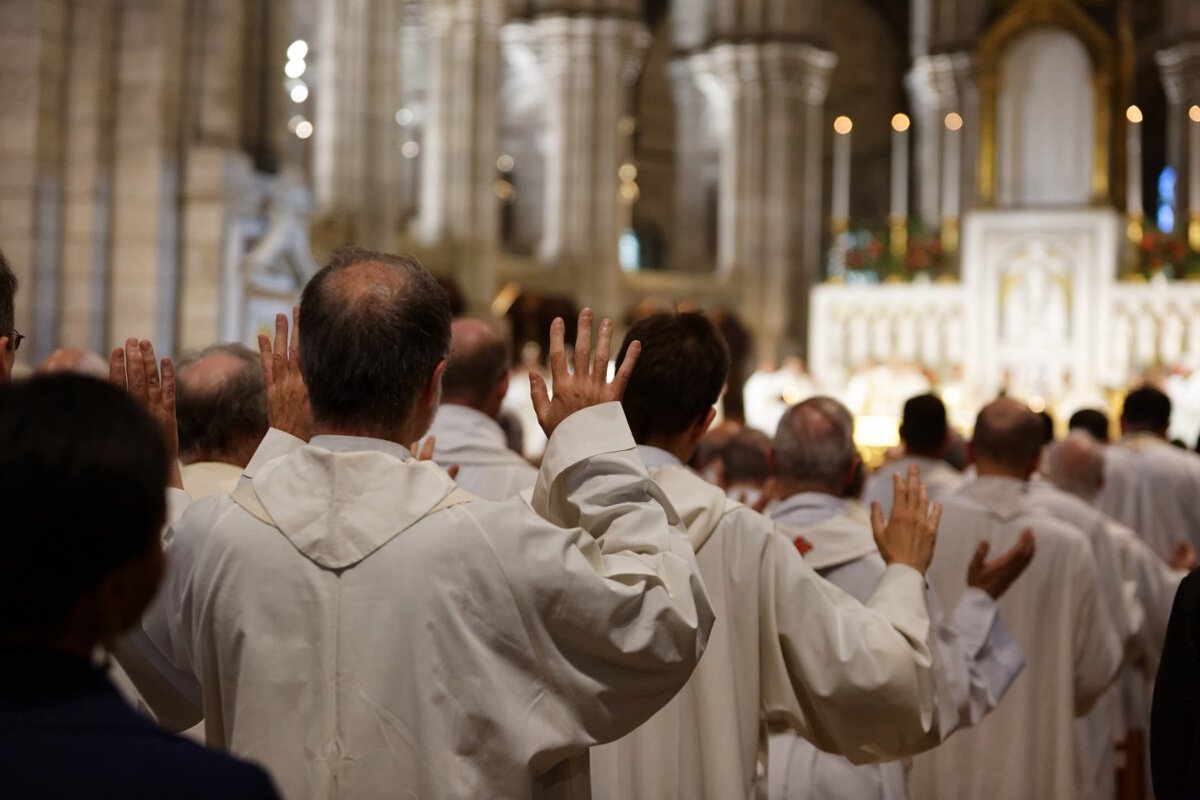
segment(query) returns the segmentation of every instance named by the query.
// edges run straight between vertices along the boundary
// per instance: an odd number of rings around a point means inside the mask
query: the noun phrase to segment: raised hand
[[[163,358],[160,365],[150,341],[128,338],[123,348],[116,348],[110,353],[109,372],[110,383],[129,393],[135,401],[151,414],[158,423],[168,450],[170,469],[168,485],[175,488],[183,489],[178,460],[179,454],[178,431],[176,415],[176,384],[173,364],[170,358]]]
[[[436,436],[430,436],[425,439],[423,443],[421,441],[413,442],[410,447],[410,451],[413,457],[420,461],[433,461],[433,458],[436,446]],[[456,478],[460,470],[460,466],[456,464],[452,464],[445,470],[452,479]]]
[[[259,334],[258,341],[267,395],[268,422],[271,427],[293,435],[305,441],[311,438],[313,424],[307,389],[301,373],[299,355],[299,306],[293,307],[293,322],[289,336],[288,320],[286,314],[277,314],[274,342],[265,334]]]
[[[875,540],[882,556],[887,564],[906,564],[924,574],[932,560],[941,513],[941,504],[934,504],[931,512],[928,496],[917,466],[912,464],[905,479],[898,474],[893,476],[894,498],[890,517],[885,524],[881,505],[872,502],[871,517]]]
[[[990,562],[985,561],[991,546],[986,540],[980,543],[968,568],[967,585],[984,590],[994,599],[999,599],[1028,566],[1035,554],[1035,543],[1033,531],[1025,528],[1016,544],[1006,553]]]
[[[1173,549],[1169,563],[1172,569],[1179,571],[1185,571],[1189,572],[1197,566],[1197,554],[1195,549],[1189,542],[1183,541],[1178,541]]]
[[[541,426],[548,437],[567,416],[588,407],[621,399],[641,349],[640,342],[632,342],[626,352],[626,357],[611,383],[606,379],[612,339],[612,322],[607,319],[602,320],[594,358],[591,348],[593,312],[585,308],[579,315],[577,339],[574,354],[574,373],[568,370],[565,342],[565,322],[557,317],[551,325],[550,336],[549,365],[553,382],[553,398],[551,398],[544,378],[536,371],[530,372],[531,392],[534,408]]]

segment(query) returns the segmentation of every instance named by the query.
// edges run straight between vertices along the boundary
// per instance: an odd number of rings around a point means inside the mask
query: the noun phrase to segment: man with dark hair
[[[1103,411],[1095,409],[1083,409],[1076,411],[1068,420],[1068,431],[1082,430],[1089,434],[1098,442],[1102,444],[1108,444],[1110,440],[1110,425],[1108,417]]]
[[[506,434],[499,422],[501,405],[509,389],[510,351],[506,340],[484,321],[472,318],[458,318],[451,324],[452,351],[443,376],[441,402],[429,432],[435,439],[434,460],[445,468],[458,467],[456,482],[465,490],[486,500],[505,500],[535,485],[538,470],[508,447]]]
[[[169,555],[174,563],[163,592],[143,622],[143,631],[181,694],[202,698],[207,742],[262,761],[289,798],[385,798],[544,797],[577,786],[588,746],[623,735],[656,711],[685,683],[703,651],[713,618],[687,537],[639,460],[617,402],[636,357],[607,381],[612,324],[603,320],[593,359],[591,311],[581,312],[572,373],[568,371],[562,319],[551,327],[552,400],[541,377],[533,380],[534,404],[550,442],[532,499],[490,503],[464,494],[437,464],[413,460],[406,445],[421,438],[434,415],[452,336],[445,291],[411,258],[358,250],[338,253],[304,288],[297,347],[288,347],[286,318],[277,320],[276,345],[262,344],[269,399],[297,388],[296,371],[303,372],[316,436],[281,458],[247,466],[250,481],[229,496],[212,497],[191,507],[172,531]],[[164,709],[177,723],[193,723],[202,710],[181,704]],[[262,447],[286,435],[272,429]]]
[[[159,535],[166,515],[165,493],[169,456],[155,421],[119,390],[88,377],[42,376],[0,388],[0,503],[5,512],[0,534],[5,553],[0,574],[0,797],[182,798],[273,798],[277,796],[263,771],[161,731],[127,706],[101,668],[93,664],[93,652],[136,623],[155,593],[165,568]]]
[[[1130,392],[1126,399],[1121,416],[1122,440],[1108,449],[1105,465],[1104,486],[1095,500],[1100,509],[1141,534],[1164,561],[1169,561],[1181,542],[1186,542],[1200,550],[1200,490],[1200,455],[1171,445],[1167,438],[1171,412],[1171,401],[1162,391],[1146,386]]]
[[[883,465],[868,480],[863,499],[868,504],[878,502],[886,515],[891,509],[893,476],[906,474],[909,467],[914,464],[919,467],[931,501],[939,501],[959,487],[963,481],[962,474],[945,459],[951,439],[951,430],[948,425],[946,408],[941,399],[933,394],[924,394],[909,399],[904,405],[899,434],[904,446],[904,456]]]
[[[847,408],[833,398],[817,396],[790,408],[781,420],[774,439],[779,500],[769,511],[771,518],[795,532],[805,549],[805,561],[825,579],[866,603],[886,574],[886,564],[873,537],[870,513],[856,501],[850,488],[860,473],[861,461],[853,440],[854,420]],[[944,618],[934,597],[929,597],[942,668],[951,676],[948,693],[959,716],[943,720],[942,738],[960,726],[976,724],[1001,700],[1025,663],[999,615],[996,601],[1023,572],[1033,555],[1032,533],[1020,540],[1008,554],[985,564],[986,548],[978,548],[966,569],[968,588],[948,619]],[[789,732],[781,731],[771,737],[768,778],[770,800],[797,800],[816,796],[828,800],[885,800],[907,796],[905,763],[898,761],[858,767],[840,756],[823,752]]]
[[[685,466],[713,420],[729,362],[725,345],[713,324],[700,313],[657,314],[632,325],[617,360],[623,370],[635,351],[631,341],[643,345],[622,402],[644,462],[686,524],[705,581],[717,607],[718,620],[708,652],[686,687],[644,726],[622,740],[592,750],[593,795],[599,800],[657,800],[671,798],[723,800],[756,796],[759,766],[765,759],[765,718],[776,717],[825,749],[845,753],[858,763],[896,757],[936,744],[942,722],[936,707],[941,686],[921,574],[930,559],[936,525],[920,495],[916,477],[898,490],[899,505],[887,527],[880,516],[875,527],[890,564],[867,608],[819,577],[805,564],[791,538],[766,517],[728,499],[722,490]]]
[[[1037,414],[1014,400],[1002,398],[986,406],[979,414],[969,451],[979,476],[944,500],[943,525],[954,534],[941,537],[928,579],[943,601],[952,608],[968,588],[961,570],[982,548],[1008,550],[1030,530],[1036,533],[1038,554],[1026,571],[1019,590],[999,598],[1000,612],[1027,661],[1022,679],[1013,685],[1006,700],[975,728],[960,733],[935,750],[916,759],[910,779],[917,797],[986,797],[1007,800],[1049,797],[1077,800],[1092,796],[1090,779],[1078,768],[1085,762],[1084,743],[1076,729],[1077,717],[1087,713],[1114,680],[1121,662],[1123,642],[1102,599],[1096,562],[1086,533],[1035,506],[1029,499],[1029,479],[1037,468],[1042,448],[1043,425]]]
[[[184,488],[193,499],[231,492],[236,488],[244,470],[268,430],[266,390],[259,357],[242,344],[224,344],[209,347],[199,352],[182,356],[176,366],[179,442]]]
[[[18,281],[2,252],[0,252],[0,383],[6,382],[10,378],[15,360],[15,353],[24,337],[15,330],[15,297],[18,286]]]

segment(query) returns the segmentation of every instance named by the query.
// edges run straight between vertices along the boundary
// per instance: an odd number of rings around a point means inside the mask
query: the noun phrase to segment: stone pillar
[[[1191,170],[1188,145],[1189,127],[1197,124],[1189,119],[1189,108],[1200,103],[1200,31],[1197,38],[1179,43],[1156,54],[1156,60],[1159,67],[1167,101],[1167,163],[1175,168],[1177,177],[1176,196],[1176,231],[1186,231],[1190,221],[1188,217],[1189,178]],[[1144,180],[1157,183],[1157,176],[1147,175]]]
[[[836,57],[832,53],[801,43],[770,42],[754,44],[722,44],[710,50],[712,68],[724,89],[731,126],[722,138],[718,244],[718,271],[737,273],[741,287],[742,317],[754,328],[762,355],[776,355],[783,348],[802,351],[806,344],[808,289],[820,279],[821,264],[823,107]]]
[[[618,247],[621,215],[618,198],[618,168],[626,153],[627,139],[619,131],[621,121],[628,111],[628,93],[638,71],[649,37],[643,25],[633,18],[587,14],[572,16],[555,14],[538,17],[534,24],[545,65],[548,90],[546,174],[543,236],[538,256],[544,261],[576,272],[576,295],[602,314],[616,314],[620,309]]]
[[[711,235],[709,231],[709,182],[708,168],[711,158],[710,143],[714,137],[709,129],[711,117],[708,101],[700,84],[702,68],[696,58],[681,57],[669,62],[668,69],[676,112],[676,137],[674,203],[675,210],[672,263],[675,270],[694,272],[708,272],[714,267],[708,247]]]
[[[962,52],[918,57],[906,79],[915,118],[916,160],[914,173],[916,185],[916,212],[926,224],[935,227],[939,225],[941,216],[943,147],[946,115],[954,111],[963,117],[964,125],[960,133],[962,145],[960,196],[965,207],[959,209],[960,217],[976,196],[976,167],[978,156],[979,122],[979,103],[972,73],[973,67],[971,55]]]
[[[500,66],[500,32],[505,8],[500,0],[442,0],[426,7],[428,87],[422,163],[421,198],[417,228],[419,238],[429,245],[449,246],[455,253],[455,274],[472,308],[486,309],[496,289],[494,257],[498,242],[499,209],[494,187],[498,149],[498,105]]]

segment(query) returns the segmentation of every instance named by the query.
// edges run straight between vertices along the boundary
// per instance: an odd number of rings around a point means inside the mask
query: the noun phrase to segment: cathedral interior
[[[1189,379],[1200,357],[1200,180],[1200,3],[1188,0],[377,0],[3,0],[0,5],[1,246],[23,282],[17,325],[31,340],[18,356],[30,365],[64,345],[103,352],[126,336],[152,336],[167,354],[221,340],[252,341],[331,251],[346,245],[412,253],[457,286],[465,310],[510,318],[523,331],[545,309],[585,304],[623,323],[648,306],[701,306],[740,318],[752,357],[767,363],[802,356],[819,386],[887,381],[916,369],[931,383],[977,396],[1002,388],[1049,400],[1115,389],[1149,369]],[[1040,351],[1018,335],[1025,318],[1050,320]]]

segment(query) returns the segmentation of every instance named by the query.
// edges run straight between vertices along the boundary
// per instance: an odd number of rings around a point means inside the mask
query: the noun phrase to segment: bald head
[[[1044,428],[1041,418],[1023,404],[1008,398],[1001,398],[984,407],[977,418],[975,430],[971,445],[971,452],[980,474],[1003,475],[1025,479],[1036,469],[1043,442]]]
[[[1043,471],[1048,479],[1058,488],[1090,501],[1103,486],[1104,466],[1104,447],[1092,436],[1083,430],[1073,432],[1063,440],[1051,446]]]
[[[308,388],[313,417],[319,431],[364,435],[409,442],[423,434],[436,407],[438,369],[450,350],[450,309],[445,291],[415,258],[355,249],[335,252],[330,262],[311,279],[301,297],[300,330],[301,369]]]
[[[489,323],[475,318],[463,317],[454,320],[451,326],[451,355],[443,376],[443,402],[471,407],[493,417],[497,416],[506,389],[510,363],[510,351],[506,341]]]
[[[177,394],[176,402],[181,460],[185,463],[218,462],[246,466],[268,428],[265,385],[259,356],[239,343],[213,346],[196,353],[185,354],[176,365]]]
[[[48,356],[38,365],[36,372],[44,374],[67,373],[84,375],[104,380],[108,379],[108,364],[102,357],[89,351],[75,348],[63,348],[55,351]]]
[[[788,410],[780,421],[774,440],[774,448],[779,481],[789,495],[803,491],[818,491],[839,496],[852,476],[858,458],[853,439],[853,417],[842,404],[828,397],[814,397],[799,404]]]

